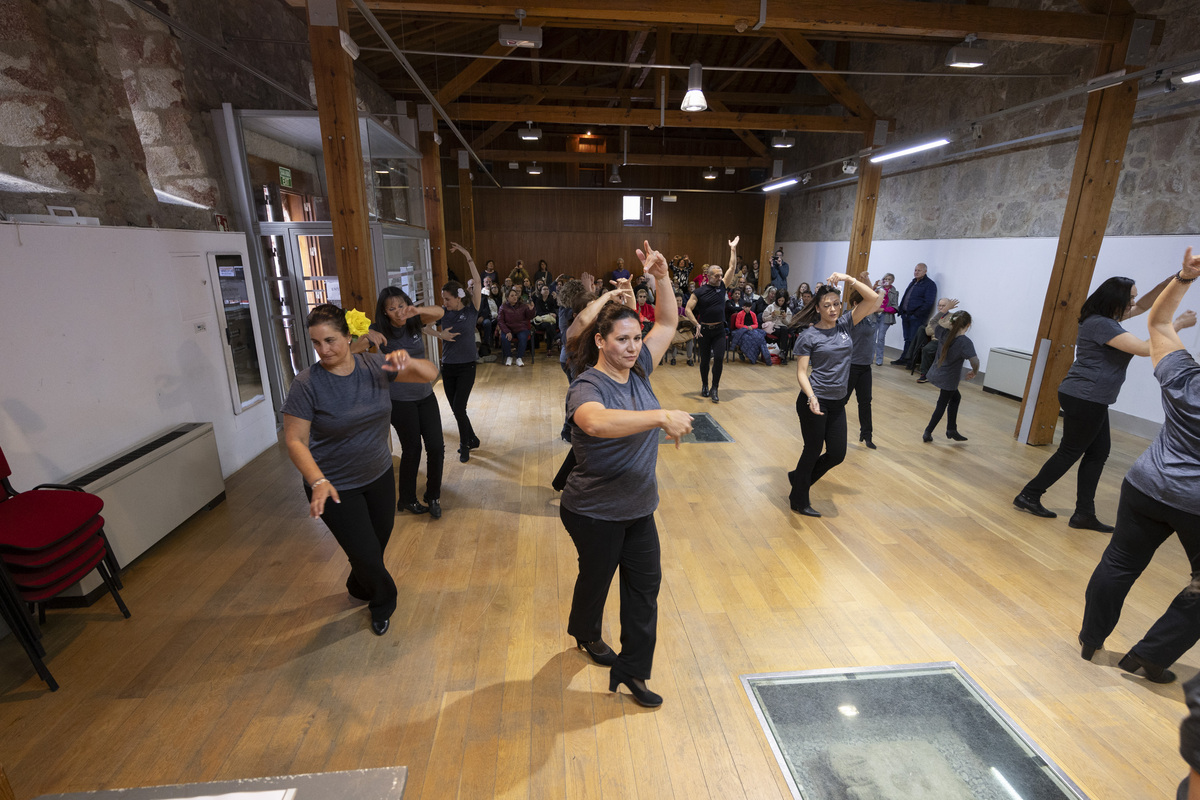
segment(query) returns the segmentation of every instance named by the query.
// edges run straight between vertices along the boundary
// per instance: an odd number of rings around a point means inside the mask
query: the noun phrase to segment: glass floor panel
[[[853,798],[880,800],[1052,800],[1087,798],[956,663],[943,663],[744,675],[742,681],[794,796],[801,800],[847,800]]]

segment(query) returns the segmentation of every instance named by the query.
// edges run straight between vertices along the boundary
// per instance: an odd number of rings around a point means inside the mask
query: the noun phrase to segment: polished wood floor
[[[1178,542],[1168,542],[1132,593],[1119,628],[1092,665],[1081,660],[1075,643],[1084,586],[1108,538],[1016,512],[1010,499],[1050,453],[1013,442],[1016,402],[965,386],[960,425],[970,442],[919,441],[937,392],[894,367],[875,369],[875,452],[852,443],[847,461],[814,488],[813,503],[827,515],[814,521],[788,511],[785,474],[800,452],[794,369],[727,364],[718,407],[699,398],[697,371],[682,364],[657,369],[653,383],[664,406],[711,412],[737,442],[662,449],[658,470],[664,575],[653,688],[666,696],[664,707],[652,712],[607,692],[607,673],[572,649],[564,627],[577,565],[549,483],[567,448],[558,438],[565,381],[555,361],[544,357],[524,368],[482,365],[470,409],[484,446],[465,465],[457,462],[455,426],[442,398],[447,450],[443,519],[399,515],[387,558],[402,592],[390,633],[380,639],[368,632],[366,612],[345,594],[346,561],[320,521],[309,521],[297,474],[277,446],[229,479],[227,503],[193,518],[128,569],[124,594],[134,618],[123,621],[108,598],[87,609],[54,611],[45,627],[48,662],[63,688],[49,694],[11,638],[0,642],[0,758],[22,800],[44,793],[397,765],[411,769],[407,798],[787,798],[787,788],[738,679],[743,673],[941,661],[959,662],[1092,798],[1168,797],[1186,768],[1177,752],[1183,691],[1126,675],[1114,665],[1188,579]],[[1147,442],[1117,432],[1099,498],[1100,517],[1112,521],[1120,479]],[[1072,510],[1073,472],[1045,498],[1061,515]],[[614,585],[605,638],[619,640]],[[1197,671],[1194,651],[1176,667],[1184,679]]]

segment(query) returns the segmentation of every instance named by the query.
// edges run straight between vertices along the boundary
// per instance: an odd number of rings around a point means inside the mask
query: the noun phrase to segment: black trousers
[[[1196,585],[1200,577],[1200,516],[1170,507],[1143,493],[1126,480],[1122,485],[1115,530],[1088,584],[1080,640],[1091,646],[1100,647],[1117,625],[1124,601],[1133,584],[1148,565],[1158,547],[1173,533],[1177,534],[1190,562],[1191,582],[1174,598],[1168,609],[1130,651],[1150,662],[1163,667],[1169,666],[1200,640],[1200,590]]]
[[[938,352],[940,343],[937,339],[932,339],[921,348],[920,357],[919,372],[922,376],[926,375],[933,364]]]
[[[1095,494],[1111,445],[1107,405],[1070,396],[1060,391],[1058,395],[1060,405],[1064,411],[1063,434],[1057,451],[1050,457],[1036,476],[1023,488],[1022,493],[1037,500],[1078,461],[1076,513],[1095,515]]]
[[[957,415],[961,399],[961,393],[956,389],[952,390],[940,389],[935,409],[928,424],[925,432],[932,434],[945,413],[947,420],[947,433],[957,432]]]
[[[347,556],[352,570],[345,584],[348,592],[356,598],[367,600],[372,619],[378,621],[389,619],[396,607],[397,588],[384,562],[384,551],[390,538],[394,522],[396,499],[393,469],[390,465],[381,476],[366,486],[348,490],[337,489],[341,503],[327,501],[321,517]],[[305,494],[311,502],[312,490],[305,485]]]
[[[726,330],[723,324],[719,325],[706,325],[702,324],[696,338],[700,359],[700,375],[704,386],[709,385],[709,378],[710,358],[712,358],[712,389],[719,387],[726,347]]]
[[[423,442],[427,457],[425,502],[440,498],[444,461],[444,441],[439,406],[436,396],[432,393],[417,401],[392,401],[391,423],[398,436],[402,451],[399,468],[398,489],[398,502],[407,505],[417,501],[416,487]]]
[[[849,392],[847,396],[847,403],[850,394],[854,394],[857,400],[860,429],[860,436],[870,441],[873,432],[871,403],[873,381],[872,377],[871,364],[862,365],[851,364],[849,375]]]
[[[467,406],[476,376],[476,363],[473,361],[468,363],[442,364],[443,387],[457,423],[460,440],[460,447],[469,446],[476,438],[471,422],[467,414]]]
[[[579,566],[568,624],[568,633],[583,641],[600,640],[605,602],[614,573],[620,568],[620,652],[614,667],[636,678],[649,679],[651,674],[657,627],[657,599],[661,582],[661,556],[657,529],[652,515],[628,521],[604,521],[576,514],[560,507],[560,516],[577,549]]]
[[[802,393],[797,396],[796,404],[804,446],[795,470],[788,475],[792,487],[789,497],[791,505],[796,508],[808,506],[811,485],[815,483],[832,468],[844,461],[847,448],[847,426],[845,412],[846,398],[835,400],[819,398],[820,416],[809,409],[806,396]]]
[[[904,339],[904,350],[901,359],[911,364],[914,362],[918,354],[914,352],[918,332],[926,322],[920,315],[913,315],[909,316],[902,316],[902,327]]]

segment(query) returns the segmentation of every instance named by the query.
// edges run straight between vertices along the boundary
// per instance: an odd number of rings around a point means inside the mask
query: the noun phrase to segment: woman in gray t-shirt
[[[970,314],[964,311],[952,312],[948,326],[942,326],[947,333],[940,343],[938,351],[928,375],[928,381],[940,389],[935,409],[922,437],[925,443],[933,442],[932,434],[945,413],[947,420],[946,438],[956,441],[968,441],[958,430],[957,415],[961,397],[958,387],[961,377],[963,361],[970,360],[971,368],[967,376],[968,381],[975,376],[980,364],[973,342],[965,334],[973,322]]]
[[[1014,500],[1014,506],[1040,517],[1053,518],[1058,514],[1045,508],[1040,501],[1043,494],[1079,460],[1075,511],[1069,522],[1070,527],[1108,533],[1114,528],[1099,521],[1095,514],[1095,494],[1110,447],[1108,406],[1116,400],[1132,356],[1149,356],[1149,343],[1126,331],[1119,323],[1149,309],[1171,278],[1161,283],[1135,303],[1138,293],[1132,278],[1114,277],[1106,280],[1086,299],[1080,311],[1075,360],[1059,388],[1058,394],[1063,413],[1063,435],[1057,450]],[[1195,313],[1187,312],[1174,321],[1177,330],[1195,324]]]
[[[384,355],[351,352],[352,340],[343,310],[329,303],[315,307],[307,318],[309,337],[320,361],[296,375],[283,406],[284,436],[290,459],[301,473],[310,503],[310,516],[322,518],[348,557],[352,571],[345,585],[352,597],[369,602],[372,631],[383,636],[396,605],[397,589],[384,563],[383,554],[393,528],[395,495],[388,430],[391,405],[390,382],[430,382],[437,374],[431,362],[412,358],[403,349]]]
[[[656,708],[663,699],[645,686],[650,676],[656,639],[657,599],[661,576],[659,541],[653,515],[659,501],[655,474],[660,429],[677,444],[691,429],[691,416],[679,410],[661,410],[648,377],[673,340],[679,314],[664,257],[647,244],[638,253],[647,274],[657,279],[656,322],[644,339],[638,313],[622,304],[624,291],[606,293],[607,302],[576,338],[570,365],[577,376],[567,392],[567,411],[577,466],[568,474],[559,514],[579,553],[579,574],[574,588],[568,631],[595,662],[610,667],[610,692],[625,684],[638,704]],[[605,601],[613,575],[620,566],[621,653],[615,654],[601,637]]]
[[[1191,284],[1200,276],[1200,261],[1188,247],[1181,270],[1168,281],[1149,314],[1149,354],[1154,366],[1154,375],[1161,385],[1165,422],[1155,440],[1130,469],[1121,488],[1115,530],[1089,582],[1079,639],[1082,658],[1090,660],[1117,625],[1124,599],[1157,550],[1172,533],[1177,534],[1190,562],[1191,579],[1140,641],[1117,664],[1131,674],[1140,670],[1154,683],[1170,683],[1176,676],[1167,668],[1200,640],[1200,460],[1200,365],[1184,347],[1171,318]]]
[[[807,516],[821,517],[809,502],[810,486],[845,458],[847,444],[845,405],[848,398],[850,364],[852,353],[852,328],[878,309],[882,297],[865,282],[841,273],[833,273],[825,286],[819,288],[812,303],[805,306],[798,319],[799,324],[813,323],[798,335],[793,350],[797,363],[797,376],[800,389],[796,404],[804,445],[795,469],[788,474],[791,490],[788,501],[792,510]],[[837,284],[844,280],[863,297],[851,312],[843,314]]]

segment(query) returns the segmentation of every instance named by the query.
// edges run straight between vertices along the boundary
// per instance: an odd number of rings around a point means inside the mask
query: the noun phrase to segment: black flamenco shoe
[[[434,499],[429,501],[428,510],[432,519],[440,519],[442,515],[442,510],[439,499]]]
[[[926,430],[922,436],[922,441],[926,443],[930,443],[934,440],[930,431]]]
[[[1083,642],[1082,638],[1078,638],[1081,649],[1081,658],[1090,662],[1093,657],[1099,648],[1091,646]]]
[[[1022,493],[1016,496],[1013,501],[1013,505],[1017,508],[1042,518],[1056,518],[1058,514],[1047,509],[1041,504],[1040,499],[1034,499]]]
[[[459,451],[459,458],[460,462],[465,463],[469,462],[470,455],[469,457],[470,448],[466,446],[460,446]]]
[[[385,619],[383,620],[372,620],[370,625],[373,633],[378,636],[382,636],[389,630],[390,624],[390,619]]]
[[[1069,527],[1076,529],[1080,529],[1091,530],[1103,533],[1112,533],[1115,527],[1100,522],[1094,515],[1082,514],[1077,512],[1072,515],[1068,522]]]
[[[687,366],[691,367],[694,366],[694,359],[690,358],[686,361]]]
[[[617,661],[617,655],[601,638],[593,642],[585,642],[576,637],[577,649],[583,651],[597,664],[611,667]]]
[[[1131,651],[1124,656],[1117,664],[1120,668],[1130,673],[1136,673],[1138,669],[1142,669],[1147,679],[1152,682],[1162,684],[1170,683],[1176,681],[1176,675],[1170,670],[1148,661],[1138,656]]]
[[[872,438],[864,434],[860,434],[860,442],[863,443],[869,449],[874,450],[878,448],[873,444]]]
[[[810,505],[806,505],[802,507],[795,505],[790,505],[791,510],[802,515],[812,517],[821,518],[822,514]]]
[[[720,402],[718,394],[718,390],[714,387],[711,391],[710,396],[711,402],[716,404]]]
[[[663,697],[647,689],[644,681],[630,676],[614,667],[610,674],[610,692],[617,693],[619,685],[624,684],[630,691],[636,703],[644,707],[651,708],[656,708],[662,705]]]
[[[415,515],[425,514],[429,512],[430,508],[416,501],[406,503],[402,501],[397,506],[397,511],[407,511]]]
[[[709,389],[706,384],[702,384],[701,393],[700,391],[701,397],[709,397]]]
[[[481,447],[481,443],[477,436],[472,436],[468,444],[469,448],[473,449],[477,449]]]
[[[946,433],[947,438],[956,441],[968,441],[968,437],[963,436],[956,430],[951,431],[949,429]]]

